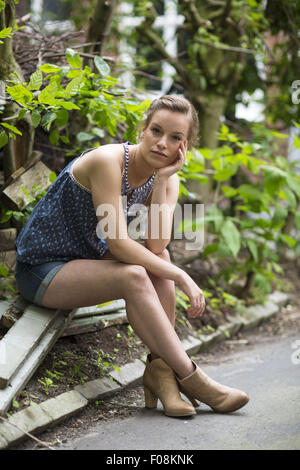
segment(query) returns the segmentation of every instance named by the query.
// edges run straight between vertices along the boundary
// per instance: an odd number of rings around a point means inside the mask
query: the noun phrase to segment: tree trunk
[[[85,47],[85,53],[89,53],[96,54],[101,56],[103,54],[103,50],[106,38],[109,33],[110,28],[113,14],[117,1],[118,0],[98,0],[97,5],[92,18],[91,17],[90,22],[89,29],[87,35],[86,42],[99,43],[97,44],[93,44]],[[84,64],[88,66],[91,62],[91,59],[85,58]]]
[[[16,141],[10,138],[8,144],[3,148],[4,158],[4,176],[5,180],[15,171],[31,159],[33,147],[34,135],[34,128],[30,118],[26,116],[18,122],[16,118],[20,110],[19,104],[9,101],[5,106],[1,119],[9,124],[16,126],[22,132],[22,136],[16,136]],[[23,81],[22,72],[14,57],[12,46],[13,38],[5,38],[0,48],[0,79],[4,81],[12,78],[12,74],[16,73],[21,81]],[[5,0],[5,7],[0,14],[0,30],[9,27],[14,28],[15,18],[15,5],[13,0]]]
[[[218,133],[220,125],[220,117],[224,114],[226,103],[226,96],[211,95],[206,95],[205,100],[206,104],[199,112],[199,103],[198,106],[198,110],[200,130],[200,147],[214,149],[218,147]],[[208,203],[212,188],[212,181],[211,179],[206,183],[201,183],[196,180],[191,180],[187,182],[187,187],[189,191],[195,194],[201,203],[206,204]],[[203,101],[203,97],[199,95],[196,96],[191,94],[188,97],[193,103],[196,108],[199,101]],[[209,167],[209,161],[206,161],[206,166]]]

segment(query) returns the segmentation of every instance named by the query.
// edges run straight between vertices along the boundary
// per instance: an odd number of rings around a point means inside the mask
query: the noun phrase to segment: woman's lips
[[[161,157],[167,158],[167,155],[164,154],[157,151],[153,151],[151,152]]]

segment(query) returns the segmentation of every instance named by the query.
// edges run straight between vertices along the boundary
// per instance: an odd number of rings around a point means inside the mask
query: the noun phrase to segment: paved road
[[[134,415],[127,418],[102,423],[93,428],[91,433],[64,444],[60,449],[93,450],[142,450],[219,450],[223,449],[230,450],[268,450],[273,449],[300,450],[300,361],[292,361],[292,354],[296,352],[292,347],[292,343],[300,339],[300,331],[293,336],[271,338],[264,343],[259,343],[242,351],[235,352],[220,365],[202,367],[210,376],[223,383],[241,388],[249,393],[250,401],[245,407],[234,413],[227,415],[215,414],[207,405],[202,405],[196,416],[188,419],[179,419],[166,417],[159,411],[140,409]]]

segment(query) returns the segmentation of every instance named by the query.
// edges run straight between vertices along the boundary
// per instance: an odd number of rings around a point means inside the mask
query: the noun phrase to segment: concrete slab
[[[199,335],[199,338],[201,342],[201,347],[200,345],[199,351],[204,351],[215,344],[220,341],[225,337],[223,332],[222,332],[218,330],[208,335]]]
[[[29,433],[33,434],[41,431],[47,428],[51,422],[51,418],[45,413],[39,405],[32,406],[27,408],[16,413],[9,417],[6,422],[0,423],[0,439],[3,435],[6,442],[6,446],[4,448],[17,443],[22,440],[25,434]],[[0,449],[1,447],[1,438],[0,440]]]
[[[75,390],[71,390],[73,391],[66,392],[54,398],[47,400],[40,405],[41,409],[51,418],[51,423],[54,424],[70,416],[79,411],[83,408],[88,404],[88,400]]]
[[[225,337],[228,338],[230,338],[237,334],[240,329],[240,325],[238,322],[232,323],[229,322],[222,325],[220,325],[218,329],[222,332],[223,332]]]
[[[8,443],[6,439],[0,434],[0,450],[3,449],[4,449],[8,447]]]
[[[0,366],[0,388],[6,388],[21,367],[24,362],[44,335],[55,319],[59,312],[59,310],[42,309],[33,305],[27,307],[19,320],[15,323],[1,340],[1,344],[2,348],[5,352],[5,361],[1,361]]]
[[[74,316],[74,318],[78,318],[95,315],[98,315],[111,312],[117,311],[120,309],[124,309],[125,307],[125,300],[123,299],[118,299],[107,303],[88,307],[84,307],[76,309]]]
[[[283,292],[277,291],[275,291],[269,295],[268,296],[268,300],[276,304],[280,307],[281,307],[287,304],[289,300],[290,297],[289,294]]]
[[[9,408],[12,400],[26,384],[50,350],[56,341],[60,336],[65,327],[70,321],[72,317],[72,312],[61,311],[53,324],[30,355],[11,381],[7,388],[0,390],[0,414],[5,413]]]
[[[111,372],[109,376],[112,376],[114,380],[123,386],[125,386],[136,381],[137,380],[141,378],[144,372],[145,366],[144,364],[141,360],[137,359],[134,362],[126,364],[120,368],[120,372],[116,371]]]
[[[201,340],[190,335],[182,341],[183,346],[187,354],[195,354],[200,350],[202,343],[202,341]]]
[[[109,378],[105,377],[104,378],[96,379],[83,384],[78,385],[73,389],[85,397],[89,401],[94,401],[98,399],[103,398],[108,395],[114,392],[121,390],[121,386],[112,380],[112,382]]]

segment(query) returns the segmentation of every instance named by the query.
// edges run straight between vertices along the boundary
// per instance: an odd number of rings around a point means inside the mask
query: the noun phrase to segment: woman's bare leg
[[[74,260],[65,264],[54,277],[46,291],[42,302],[45,307],[67,309],[98,304],[107,301],[122,298],[126,300],[126,309],[129,322],[136,333],[150,350],[165,360],[174,371],[182,378],[192,373],[194,369],[193,365],[185,351],[160,301],[156,291],[146,271],[142,266],[125,264],[114,260]]]
[[[173,280],[159,278],[155,276],[148,272],[148,274],[156,291],[162,306],[164,309],[173,327],[175,326],[176,299],[175,288],[175,284]],[[164,260],[170,262],[170,257],[166,248],[163,252],[157,255]]]

